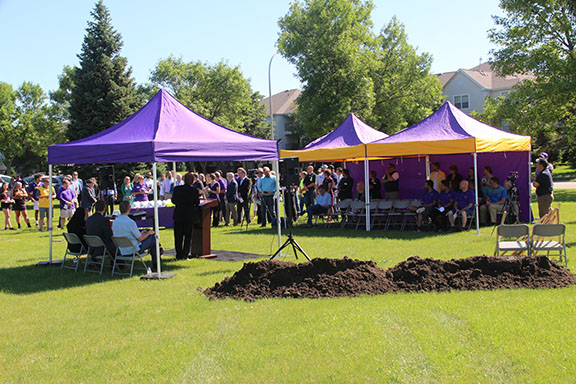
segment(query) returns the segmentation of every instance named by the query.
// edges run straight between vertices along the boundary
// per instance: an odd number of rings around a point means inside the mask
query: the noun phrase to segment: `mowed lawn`
[[[210,301],[197,289],[213,285],[241,268],[242,263],[211,260],[166,261],[165,269],[178,274],[167,281],[141,281],[137,278],[113,278],[64,270],[34,266],[47,258],[48,234],[29,230],[0,232],[0,383],[139,383],[158,382],[181,383],[388,383],[464,383],[573,382],[576,378],[576,288],[399,294],[331,299],[268,299],[250,303],[231,300]],[[311,257],[350,257],[375,261],[385,269],[413,255],[446,259],[493,253],[496,237],[485,227],[479,237],[474,232],[439,235],[428,233],[364,231],[298,227],[294,236]],[[274,230],[252,226],[247,231],[232,227],[213,229],[213,248],[268,254],[278,248]],[[576,242],[576,191],[557,191],[557,201],[562,201],[561,219],[568,225],[567,241],[573,249]],[[54,246],[56,259],[65,253],[60,229],[56,232]],[[172,231],[161,231],[163,246],[172,248]],[[572,248],[568,253],[570,268],[576,267]]]

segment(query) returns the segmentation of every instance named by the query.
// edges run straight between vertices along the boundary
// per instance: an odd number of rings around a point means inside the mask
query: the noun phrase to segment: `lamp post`
[[[279,161],[277,160],[273,162],[273,168],[276,175],[276,195],[275,193],[276,201],[276,213],[278,236],[278,245],[279,249],[282,245],[281,234],[280,205],[280,203],[279,166]],[[271,68],[272,62],[274,58],[279,52],[275,52],[272,56],[269,62],[268,74],[269,86],[269,115],[271,131],[271,139],[275,140],[274,122],[273,117],[272,101],[271,78]]]

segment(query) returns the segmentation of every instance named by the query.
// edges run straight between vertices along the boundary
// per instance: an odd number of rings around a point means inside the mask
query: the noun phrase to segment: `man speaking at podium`
[[[197,189],[192,186],[194,182],[194,175],[189,172],[184,176],[184,184],[174,188],[174,192],[172,197],[172,201],[175,206],[173,215],[174,225],[174,232],[176,259],[187,259],[190,252],[192,235],[194,224],[200,219],[199,198],[199,193]]]

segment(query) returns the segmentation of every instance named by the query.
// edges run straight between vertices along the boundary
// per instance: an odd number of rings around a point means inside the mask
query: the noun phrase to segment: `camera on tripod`
[[[514,185],[518,177],[519,172],[517,171],[510,171],[509,175],[506,178],[506,180],[510,182],[513,186]]]

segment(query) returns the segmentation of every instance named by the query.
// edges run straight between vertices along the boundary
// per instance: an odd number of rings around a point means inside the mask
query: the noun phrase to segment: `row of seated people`
[[[459,182],[457,191],[452,190],[450,180],[442,180],[439,184],[440,192],[436,191],[432,180],[425,181],[423,194],[420,200],[414,201],[406,209],[417,214],[416,230],[420,231],[424,222],[431,222],[436,231],[449,231],[464,230],[467,226],[469,218],[473,215],[475,206],[475,193],[470,187],[468,180],[464,179]],[[492,225],[496,224],[497,214],[503,209],[507,196],[507,189],[500,185],[498,177],[492,177],[489,182],[489,187],[485,196],[479,202],[480,222],[488,224],[488,216]],[[309,209],[308,226],[312,226],[312,219],[314,215],[321,215],[335,211],[327,192],[322,188],[318,196],[316,204]],[[456,218],[460,218],[460,225],[456,226]],[[373,202],[372,207],[376,207]]]
[[[67,232],[76,234],[83,243],[85,250],[87,246],[84,242],[84,235],[94,235],[100,237],[105,245],[110,257],[110,266],[112,266],[116,252],[116,247],[111,236],[123,237],[127,237],[132,243],[137,250],[141,253],[148,251],[152,258],[152,270],[154,271],[157,265],[157,258],[161,258],[156,252],[156,242],[155,233],[153,230],[141,232],[138,228],[136,222],[129,217],[130,209],[130,201],[122,201],[120,204],[120,215],[110,224],[110,220],[106,217],[107,203],[103,200],[98,200],[95,204],[95,213],[86,220],[82,210],[77,210],[67,225]],[[132,250],[119,248],[120,254],[125,255],[132,254]],[[103,249],[93,249],[94,254],[101,254]],[[79,246],[78,249],[68,248],[73,252],[80,252]]]

